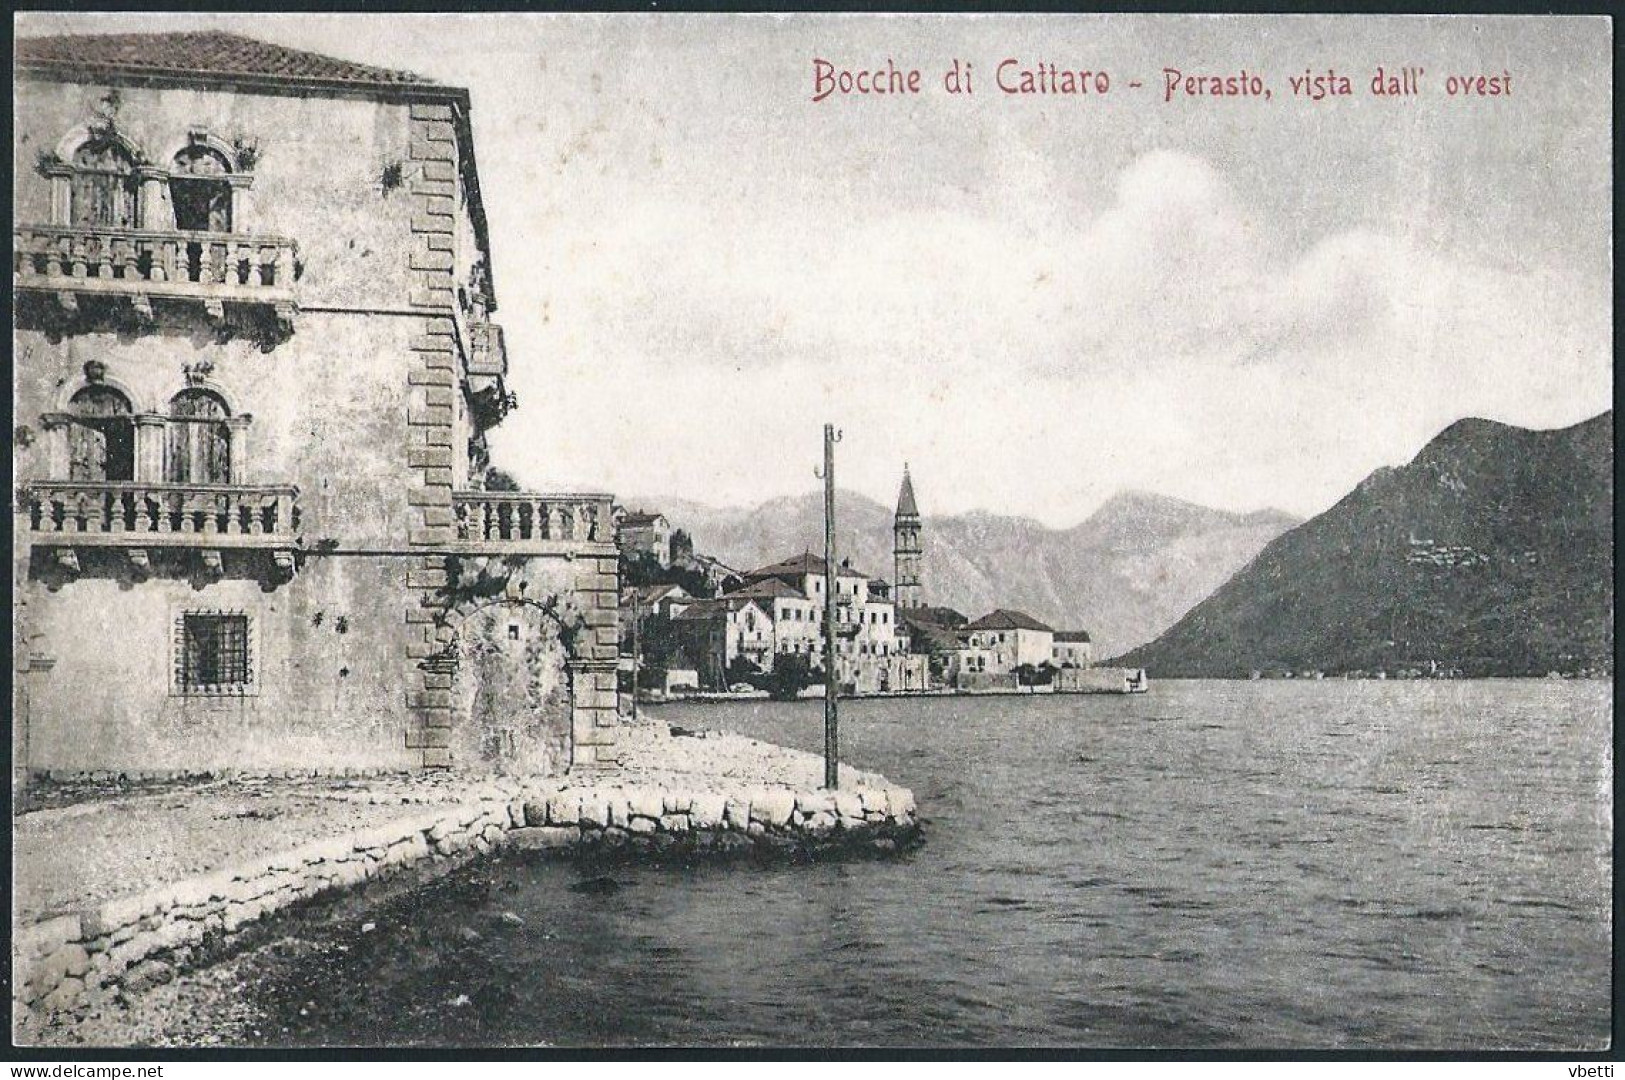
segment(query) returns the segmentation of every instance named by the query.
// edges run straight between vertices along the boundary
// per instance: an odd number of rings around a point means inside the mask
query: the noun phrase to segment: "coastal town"
[[[14,23],[11,976],[13,1053],[30,1060],[123,1048],[247,1049],[413,1048],[719,1050],[1059,1047],[1192,1051],[1606,1050],[1611,1036],[1614,492],[1610,124],[1607,20],[924,16],[26,11]],[[1406,94],[1407,120],[1238,92],[1222,118],[1165,108],[1070,109],[1156,46],[1259,72],[1334,45],[1366,71],[1395,40],[1434,66],[1488,58],[1553,91],[1496,111]],[[808,100],[807,57],[952,56],[995,90],[1019,67],[1029,110],[961,97],[951,108],[872,100],[857,77]],[[1096,55],[1089,73],[986,56]],[[1471,200],[1448,164],[1474,145]],[[1486,229],[1521,258],[1485,266]]]
[[[623,584],[621,598],[623,688],[630,692],[633,678],[641,695],[654,700],[721,694],[793,697],[822,693],[826,562],[808,550],[755,569],[737,570],[695,550],[692,538],[657,511],[616,509]],[[836,686],[844,697],[917,693],[1133,692],[1147,688],[1143,671],[1096,667],[1090,634],[1083,629],[1058,630],[1021,611],[999,608],[973,619],[950,607],[930,604],[922,570],[922,522],[912,478],[905,465],[893,521],[893,581],[870,575],[843,558],[835,568]]]

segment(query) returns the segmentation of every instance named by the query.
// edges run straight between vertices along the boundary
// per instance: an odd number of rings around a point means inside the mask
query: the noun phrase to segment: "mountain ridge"
[[[1450,672],[1478,676],[1612,672],[1612,596],[1613,420],[1611,410],[1569,427],[1537,430],[1474,417],[1448,424],[1405,465],[1376,469],[1331,508],[1275,538],[1252,561],[1153,641],[1126,653],[1121,662],[1148,667],[1153,676],[1235,677],[1262,672]]]
[[[1223,511],[1163,495],[1130,490],[1117,492],[1081,523],[1056,529],[1034,519],[982,510],[923,517],[923,571],[926,600],[976,616],[996,607],[1018,608],[1060,629],[1088,629],[1100,649],[1125,649],[1157,635],[1296,519],[1279,510]],[[663,511],[673,528],[688,531],[698,551],[744,571],[804,550],[823,551],[822,494],[815,492],[797,496],[778,496],[751,507],[713,507],[688,498],[640,496],[621,500],[628,508]],[[843,490],[837,494],[837,549],[861,570],[888,580],[892,579],[892,509],[863,495]]]

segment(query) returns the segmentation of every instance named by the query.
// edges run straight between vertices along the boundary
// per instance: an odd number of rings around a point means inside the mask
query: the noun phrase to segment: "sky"
[[[1307,516],[1329,507],[1376,467],[1404,463],[1449,422],[1473,415],[1536,428],[1570,425],[1611,407],[1610,27],[1605,19],[1519,17],[348,15],[18,15],[18,34],[220,28],[468,87],[498,300],[519,407],[493,435],[494,460],[532,490],[602,490],[731,506],[817,490],[823,423],[841,428],[837,480],[882,502],[893,500],[906,461],[926,515],[983,509],[1070,527],[1119,489],[1144,489],[1234,511],[1272,506]],[[1004,95],[992,78],[1003,59],[1109,74],[1106,95]],[[815,58],[845,70],[920,69],[920,95],[813,95]],[[1168,68],[1185,75],[1262,76],[1271,98],[1165,95]],[[1351,78],[1351,98],[1295,99],[1289,78],[1332,69]],[[1382,99],[1367,92],[1376,68],[1422,67],[1420,96]],[[1444,93],[1447,78],[1508,73],[1511,94],[1465,98]],[[955,59],[972,65],[972,94],[946,94],[942,76]]]

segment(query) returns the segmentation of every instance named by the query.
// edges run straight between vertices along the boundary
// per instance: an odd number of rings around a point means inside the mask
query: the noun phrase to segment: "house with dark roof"
[[[672,529],[669,521],[664,514],[657,512],[648,512],[641,510],[623,511],[617,516],[617,542],[623,554],[634,555],[641,553],[651,555],[663,567],[672,563]]]
[[[924,657],[915,656],[890,595],[890,586],[842,560],[835,568],[837,642],[835,646],[838,682],[850,693],[878,693],[926,689],[927,669]],[[774,656],[799,655],[819,671],[824,666],[826,561],[822,557],[805,552],[745,573],[745,585],[727,596],[758,599],[774,617],[775,641]]]
[[[23,38],[15,42],[13,396],[16,432],[14,760],[26,772],[412,769],[556,771],[613,763],[618,577],[608,494],[483,491],[488,433],[512,408],[468,91],[405,72],[216,31]],[[563,688],[518,708],[501,688],[537,684]]]
[[[1052,661],[1054,629],[1023,612],[1000,608],[971,622],[964,629],[968,647],[985,651],[992,656],[990,670],[1002,673],[1027,665],[1035,667]]]
[[[758,671],[772,670],[774,640],[773,623],[766,609],[755,599],[736,595],[696,601],[672,617],[672,628],[679,643],[679,655],[698,672],[702,689],[728,690],[730,684],[729,673],[738,659],[745,659]]]

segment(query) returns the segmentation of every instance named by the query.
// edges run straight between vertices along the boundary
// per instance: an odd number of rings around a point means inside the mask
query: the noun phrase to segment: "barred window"
[[[248,616],[241,614],[188,612],[180,619],[180,637],[177,661],[177,684],[180,691],[187,694],[242,693],[251,686],[253,678],[250,660]]]

